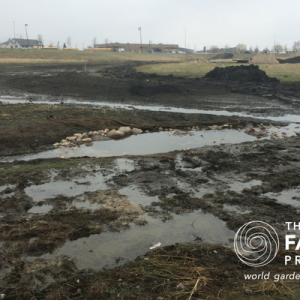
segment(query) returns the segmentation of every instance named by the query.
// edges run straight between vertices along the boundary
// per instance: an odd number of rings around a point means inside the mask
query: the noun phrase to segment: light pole
[[[27,39],[27,49],[29,49],[29,43],[28,39],[27,28],[28,24],[25,24],[26,33]]]
[[[141,27],[138,28],[138,29],[140,32],[140,36],[141,50],[141,54],[142,52],[142,38]]]

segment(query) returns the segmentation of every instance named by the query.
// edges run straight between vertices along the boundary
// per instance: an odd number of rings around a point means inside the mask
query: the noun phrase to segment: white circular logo
[[[234,239],[234,249],[239,259],[245,264],[252,267],[259,267],[264,266],[270,263],[276,256],[278,252],[279,246],[279,239],[277,234],[274,228],[268,224],[264,222],[260,221],[252,221],[243,225],[237,232]]]

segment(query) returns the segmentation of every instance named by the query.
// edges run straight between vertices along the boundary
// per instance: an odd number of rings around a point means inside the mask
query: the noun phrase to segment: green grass
[[[160,75],[167,75],[172,74],[175,76],[191,77],[192,78],[199,77],[203,77],[207,73],[217,67],[237,66],[242,64],[228,63],[205,63],[201,62],[197,63],[190,63],[155,64],[151,64],[139,67],[135,69],[140,72],[151,73],[156,73]],[[264,65],[262,64],[258,66],[262,70],[266,72],[269,77],[277,77],[280,81],[289,82],[300,82],[300,68],[298,64],[274,64]]]

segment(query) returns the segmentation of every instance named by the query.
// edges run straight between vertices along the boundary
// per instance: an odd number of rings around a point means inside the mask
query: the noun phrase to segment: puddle
[[[68,206],[70,207],[74,207],[74,206],[78,209],[85,209],[93,211],[97,209],[98,209],[102,208],[102,204],[96,203],[91,203],[88,201],[81,201],[75,200]]]
[[[149,223],[145,226],[138,226],[133,224],[129,230],[116,233],[114,232],[104,232],[98,235],[93,235],[87,238],[81,238],[75,241],[68,241],[59,249],[54,252],[53,255],[47,254],[41,257],[49,259],[56,255],[66,255],[76,259],[78,268],[80,269],[89,268],[98,270],[106,266],[114,266],[117,259],[122,258],[121,263],[126,261],[135,259],[137,256],[142,255],[149,251],[149,248],[157,243],[161,243],[161,246],[171,245],[175,243],[191,242],[200,237],[203,241],[211,243],[218,243],[229,244],[229,239],[233,238],[235,233],[227,228],[224,221],[222,221],[211,214],[204,214],[199,211],[184,215],[175,215],[173,220],[170,220],[164,223],[162,221],[146,217],[145,218]]]
[[[245,183],[236,181],[228,184],[231,187],[228,189],[240,193],[238,192],[242,192],[245,188],[252,189],[250,188],[254,186],[261,185],[262,183],[262,181],[258,180],[252,180],[250,181]]]
[[[224,210],[226,210],[238,213],[239,214],[244,214],[251,213],[251,210],[246,210],[241,208],[237,206],[230,205],[224,204],[223,207]]]
[[[88,191],[104,190],[108,188],[104,182],[103,175],[99,172],[92,174],[74,181],[67,181],[59,180],[55,181],[52,176],[51,181],[40,185],[33,185],[24,189],[25,193],[30,197],[36,202],[43,201],[47,198],[51,198],[61,194],[68,197],[78,195]]]
[[[110,104],[112,103],[89,101],[80,101],[73,99],[63,99],[64,105],[84,105],[91,106],[94,108],[102,108],[106,107],[112,108],[131,109],[140,110],[161,111],[177,113],[198,114],[208,114],[226,116],[234,116],[247,117],[268,119],[276,121],[300,122],[300,115],[285,114],[284,116],[277,117],[261,115],[260,113],[253,114],[237,112],[232,112],[225,110],[207,110],[189,109],[174,107],[153,106],[131,105],[125,105],[120,103]],[[29,101],[23,98],[14,96],[0,96],[0,101],[12,104],[25,103],[29,103]],[[34,100],[30,103],[35,104],[42,104],[57,105],[61,103],[61,100],[48,100],[36,101]],[[46,96],[40,95],[31,95],[34,97],[39,96],[43,99]],[[265,109],[270,107],[269,106],[265,107],[261,107]],[[245,107],[245,109],[249,109],[249,107]]]
[[[117,158],[119,159],[116,159],[117,164],[117,168],[119,172],[130,172],[134,170],[135,169],[134,165],[134,161],[129,159],[121,158]]]
[[[279,203],[288,204],[298,208],[300,208],[300,189],[299,187],[291,190],[289,190],[283,191],[279,193],[273,193],[271,192],[264,194],[263,195],[273,199],[276,199]]]
[[[51,205],[43,204],[45,205],[38,206],[34,206],[26,212],[29,212],[27,213],[38,214],[36,213],[41,214],[45,214],[49,212],[53,209],[53,206]]]
[[[0,193],[4,191],[6,188],[13,189],[11,190],[15,189],[16,185],[2,185],[4,186],[0,186]]]
[[[131,203],[138,206],[139,205],[148,206],[146,205],[151,205],[151,202],[155,202],[160,201],[158,197],[159,196],[149,196],[138,190],[138,188],[132,185],[130,187],[126,187],[118,190],[121,195],[126,195]]]
[[[182,150],[186,148],[192,148],[229,143],[240,143],[248,141],[254,141],[258,138],[233,130],[211,130],[207,131],[201,131],[193,132],[193,136],[188,135],[182,136],[173,135],[174,132],[157,132],[137,135],[133,135],[128,138],[120,140],[111,140],[98,142],[94,142],[92,146],[87,146],[83,145],[75,151],[70,148],[59,148],[42,152],[35,154],[26,155],[4,158],[4,161],[43,159],[63,156],[67,158],[87,156],[92,157],[104,157],[130,155],[145,155],[169,152],[169,151]],[[126,168],[126,169],[130,168],[130,163],[121,161],[120,167]]]

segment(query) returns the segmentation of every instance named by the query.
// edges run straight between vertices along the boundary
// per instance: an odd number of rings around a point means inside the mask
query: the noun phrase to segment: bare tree
[[[286,43],[283,48],[283,49],[286,53],[288,51],[288,47]]]
[[[53,47],[53,42],[50,42],[48,46],[49,47]]]
[[[300,41],[296,41],[295,43],[294,41],[293,50],[294,52],[295,50],[295,52],[299,50],[300,48]]]
[[[247,49],[246,45],[244,44],[239,44],[236,46],[236,50],[240,53],[244,53]]]
[[[66,43],[69,48],[71,47],[71,36],[68,36],[67,39]]]
[[[43,37],[41,34],[38,34],[37,38],[39,46],[42,47],[43,47],[43,40],[44,42]]]
[[[97,38],[95,36],[92,40],[93,48],[95,48],[97,42]]]
[[[213,45],[210,47],[210,51],[215,54],[216,53],[218,53],[219,49],[219,47],[215,45]]]
[[[251,52],[252,54],[253,50],[252,46],[251,45],[249,48],[249,52]]]
[[[109,40],[110,39],[106,38],[105,39],[106,48],[108,48]]]
[[[257,45],[254,50],[255,53],[259,53],[259,49]]]
[[[273,46],[273,51],[278,54],[278,53],[283,51],[283,49],[282,45],[278,44],[277,44]]]

